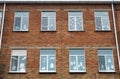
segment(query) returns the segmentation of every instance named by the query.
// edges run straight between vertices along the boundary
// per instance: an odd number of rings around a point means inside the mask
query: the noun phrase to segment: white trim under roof
[[[114,1],[114,3],[120,3],[120,0],[4,0],[0,0],[0,3],[3,3],[5,1],[7,3],[88,3],[92,4],[95,3],[93,4],[99,3],[103,3],[103,4],[107,3],[105,4],[112,3]]]

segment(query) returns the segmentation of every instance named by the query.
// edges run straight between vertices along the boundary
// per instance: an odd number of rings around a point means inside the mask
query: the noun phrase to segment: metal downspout
[[[0,38],[0,50],[2,45],[2,40],[3,32],[4,22],[5,12],[6,4],[4,0],[4,5],[2,17],[2,24],[1,31],[0,35],[1,33]]]
[[[118,42],[117,31],[116,24],[114,11],[114,7],[113,2],[111,5],[112,9],[113,21],[114,27],[114,31],[116,44],[117,51],[118,59],[118,65],[119,63],[118,67],[119,65],[119,72],[120,70],[120,61],[119,48]]]

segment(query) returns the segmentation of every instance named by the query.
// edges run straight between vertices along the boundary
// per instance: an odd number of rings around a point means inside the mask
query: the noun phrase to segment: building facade
[[[3,11],[4,4],[1,1],[0,6],[0,11],[1,27],[4,26],[2,36],[2,41],[0,53],[0,79],[120,79],[119,60],[119,55],[117,50],[115,32],[114,26],[116,23],[118,42],[120,48],[120,3],[119,1],[116,3],[114,3],[115,23],[114,22],[112,7],[110,2],[106,3],[102,2],[98,3],[93,2],[89,3],[85,2],[86,3],[74,2],[56,2],[54,3],[50,2],[46,3],[42,2],[33,2],[35,3],[23,2],[20,3],[16,2],[6,2],[4,21],[4,25],[2,25]]]

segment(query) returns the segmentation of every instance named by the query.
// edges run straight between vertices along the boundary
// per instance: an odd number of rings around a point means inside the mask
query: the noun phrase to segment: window
[[[85,72],[86,70],[85,61],[84,50],[83,50],[72,49],[68,51],[71,53],[69,53],[69,57],[70,65],[69,63],[70,68],[70,72]]]
[[[42,29],[41,27],[42,31],[55,31],[56,29],[56,12],[42,12]]]
[[[96,30],[101,31],[109,31],[110,30],[109,17],[108,12],[95,12],[95,18]]]
[[[14,27],[14,31],[28,31],[28,24],[29,16],[29,12],[15,12],[15,20]]]
[[[11,66],[10,64],[11,68],[10,66],[10,72],[26,72],[26,59],[27,51],[25,50],[12,50],[11,59]]]
[[[110,50],[105,50],[99,49],[98,51],[99,65],[99,72],[114,72],[115,71],[114,66],[114,62],[113,57],[112,50],[108,49]]]
[[[68,13],[69,19],[69,31],[83,31],[83,21],[82,12],[70,12]]]
[[[56,72],[56,51],[53,49],[45,50],[41,49],[43,50],[40,50],[40,72]]]
[[[0,29],[1,31],[2,21],[2,12],[0,12]]]

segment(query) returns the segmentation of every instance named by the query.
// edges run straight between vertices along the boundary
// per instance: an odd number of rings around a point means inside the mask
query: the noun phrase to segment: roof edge
[[[3,2],[8,3],[76,3],[89,4],[108,4],[113,3],[120,4],[120,0],[28,0],[30,1],[26,0],[22,0],[20,1],[16,0],[10,1],[12,0],[1,0],[0,3],[5,3]]]

